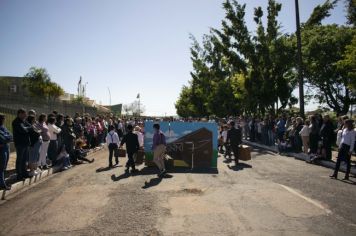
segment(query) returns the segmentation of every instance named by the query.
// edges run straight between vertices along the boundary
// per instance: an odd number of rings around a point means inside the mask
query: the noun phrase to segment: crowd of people
[[[16,117],[12,123],[12,135],[4,125],[6,117],[0,114],[0,189],[8,189],[12,188],[6,184],[4,175],[9,158],[9,143],[13,141],[16,149],[16,172],[18,181],[34,176],[50,166],[59,166],[62,170],[66,170],[77,164],[85,162],[92,163],[94,159],[89,160],[86,156],[90,149],[107,144],[109,151],[109,159],[108,163],[109,169],[119,164],[118,152],[125,144],[128,157],[126,167],[127,171],[135,172],[135,157],[139,150],[143,151],[144,143],[144,120],[135,118],[129,119],[121,119],[112,115],[98,116],[93,117],[88,114],[81,115],[77,112],[74,116],[62,115],[55,111],[50,114],[43,114],[37,115],[35,111],[31,110],[27,112],[23,109],[19,109]],[[280,152],[303,152],[309,155],[311,162],[317,158],[332,159],[332,149],[335,144],[339,150],[339,156],[334,174],[330,177],[337,178],[337,174],[341,161],[345,161],[347,165],[346,179],[349,175],[351,164],[350,158],[355,146],[355,133],[352,119],[346,116],[338,118],[337,125],[333,123],[328,115],[312,115],[306,119],[296,116],[283,115],[276,117],[270,115],[263,118],[249,117],[241,117],[225,119],[191,119],[177,120],[171,117],[158,121],[207,122],[215,122],[219,124],[219,151],[225,153],[225,156],[231,156],[231,150],[234,154],[237,163],[237,146],[241,144],[241,138],[271,146],[277,145]],[[155,123],[153,127],[155,131],[153,142],[154,162],[159,170],[159,176],[163,177],[166,173],[164,161],[166,143],[164,135],[160,130],[159,124]],[[145,120],[157,121],[159,120],[146,118]],[[115,165],[112,163],[115,156]]]
[[[312,162],[318,159],[332,160],[332,153],[333,147],[338,148],[338,157],[335,172],[331,177],[336,177],[342,161],[346,161],[347,167],[345,178],[348,180],[351,166],[351,156],[355,148],[356,132],[354,129],[353,121],[347,116],[339,117],[336,124],[333,123],[329,115],[317,115],[312,115],[305,119],[297,116],[291,116],[283,115],[276,117],[270,115],[263,118],[258,118],[252,117],[248,118],[243,116],[233,119],[241,130],[243,138],[252,142],[256,142],[270,146],[277,146],[280,153],[294,152],[296,153],[303,152],[310,157],[309,161]],[[225,119],[220,122],[219,150],[224,153],[223,148],[227,149],[227,135],[229,128],[228,123]]]
[[[38,114],[33,110],[27,111],[23,109],[18,109],[16,118],[12,122],[12,133],[10,133],[8,127],[4,127],[6,116],[0,113],[0,189],[10,190],[11,186],[5,182],[5,173],[10,156],[10,147],[9,143],[13,141],[16,151],[16,176],[18,181],[38,175],[43,170],[47,169],[52,166],[57,166],[63,171],[69,169],[74,165],[80,164],[84,162],[90,163],[94,162],[94,159],[87,159],[88,150],[102,146],[107,143],[109,151],[109,167],[113,167],[113,156],[115,156],[115,165],[118,165],[119,160],[116,154],[117,149],[122,148],[124,144],[128,155],[127,172],[130,167],[132,172],[136,172],[134,158],[138,150],[143,150],[144,142],[144,120],[136,118],[124,119],[116,117],[111,114],[105,115],[99,115],[94,117],[88,114],[81,115],[77,112],[73,117],[61,114],[55,111],[49,114]],[[154,145],[153,149],[159,146],[160,152],[164,149],[165,143],[165,138],[163,133],[155,126],[156,133],[160,138]],[[162,164],[162,160],[156,157],[154,161],[158,166],[160,171],[159,176],[165,175],[165,168]]]

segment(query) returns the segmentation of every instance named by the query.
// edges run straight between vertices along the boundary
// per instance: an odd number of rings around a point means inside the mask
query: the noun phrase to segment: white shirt
[[[301,135],[299,136],[305,136],[303,137],[308,136],[310,135],[310,131],[309,126],[305,125],[304,125],[302,129],[299,134]]]
[[[61,131],[61,129],[54,124],[48,124],[48,130],[50,134],[50,140],[57,140],[57,133],[58,135]]]
[[[140,132],[133,132],[138,136],[139,146],[142,147],[144,146],[144,135]]]
[[[223,139],[223,142],[226,143],[227,139],[227,132],[225,129],[222,133],[222,135],[221,135]]]
[[[106,137],[106,141],[107,145],[108,145],[112,143],[119,145],[120,143],[120,141],[118,135],[118,134],[114,131],[113,130],[109,132]]]
[[[342,144],[345,144],[350,146],[350,151],[351,153],[354,149],[355,139],[356,132],[353,130],[344,129],[342,133],[342,137],[341,139],[340,146],[339,146],[340,148]]]

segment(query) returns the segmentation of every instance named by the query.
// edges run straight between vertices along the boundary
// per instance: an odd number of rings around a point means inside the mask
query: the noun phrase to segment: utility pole
[[[305,112],[304,105],[304,84],[303,77],[302,58],[302,53],[301,36],[300,25],[299,6],[299,0],[295,0],[296,21],[296,26],[297,46],[297,50],[298,48],[297,56],[298,72],[299,90],[299,94],[300,112],[300,116],[303,117],[304,117]]]
[[[111,108],[111,92],[109,87],[108,86],[109,98],[109,104]]]

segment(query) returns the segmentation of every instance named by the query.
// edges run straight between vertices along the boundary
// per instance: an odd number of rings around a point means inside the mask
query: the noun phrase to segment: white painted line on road
[[[332,214],[332,211],[328,209],[323,206],[318,202],[299,193],[295,190],[287,186],[280,184],[279,185],[291,193],[301,198],[317,207],[325,211],[328,215]]]

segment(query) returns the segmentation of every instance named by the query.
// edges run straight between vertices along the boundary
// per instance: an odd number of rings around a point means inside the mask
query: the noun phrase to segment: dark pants
[[[17,178],[23,178],[28,176],[26,162],[28,161],[29,157],[29,146],[16,146],[16,155],[17,153],[16,160],[16,168]]]
[[[52,165],[54,165],[58,154],[58,144],[57,140],[50,140],[50,141],[47,154],[48,160],[49,158],[52,162]]]
[[[238,156],[239,145],[237,144],[233,144],[232,143],[231,148],[234,154],[235,160],[235,164],[238,164],[239,161]]]
[[[224,156],[226,159],[227,155],[230,159],[231,157],[231,149],[230,144],[226,143],[224,143],[225,150],[225,154]]]
[[[345,178],[348,178],[350,173],[351,167],[351,157],[349,154],[350,146],[343,143],[339,151],[336,165],[334,173],[335,176],[337,177],[341,162],[344,161],[346,162],[347,166],[346,175],[345,173]]]
[[[250,140],[251,142],[255,142],[255,131],[256,130],[252,129],[250,131]]]
[[[8,144],[4,144],[4,146],[2,147],[0,147],[0,185],[1,187],[5,187],[6,186],[5,179],[5,171],[6,171],[9,158],[9,148]]]
[[[108,147],[109,149],[109,166],[112,166],[113,165],[112,162],[114,151],[116,149],[118,149],[118,145],[115,143],[110,143]],[[118,157],[115,157],[115,161],[117,165],[119,162]]]
[[[278,139],[281,143],[284,139],[284,136],[285,132],[283,131],[279,131],[277,135],[278,137]]]
[[[323,139],[323,147],[325,151],[326,156],[324,157],[328,160],[331,160],[332,158],[332,149],[331,145],[332,146],[330,141],[327,139]]]
[[[310,153],[315,154],[317,153],[318,148],[318,144],[319,138],[317,134],[310,134]]]
[[[128,152],[128,160],[126,164],[126,168],[132,167],[130,168],[135,169],[135,162],[133,157],[135,153],[133,152]]]

